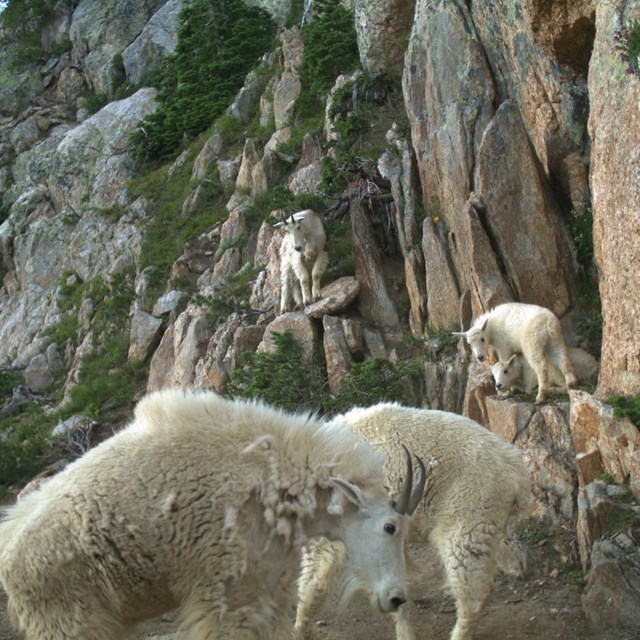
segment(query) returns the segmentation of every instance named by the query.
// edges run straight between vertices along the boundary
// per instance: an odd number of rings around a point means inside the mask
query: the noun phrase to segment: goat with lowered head
[[[10,618],[31,640],[120,640],[137,623],[179,608],[182,622],[177,637],[193,640],[289,640],[293,631],[289,613],[295,605],[295,582],[300,566],[302,545],[315,535],[341,541],[346,546],[349,592],[364,591],[379,611],[394,611],[407,600],[404,543],[410,520],[408,512],[393,503],[385,488],[380,454],[344,426],[304,414],[290,414],[257,402],[224,399],[214,394],[166,390],[148,396],[138,404],[133,422],[9,508],[0,524],[0,582],[7,593]],[[420,500],[424,479],[413,489],[407,484],[405,494],[415,493],[413,500]]]
[[[515,354],[506,362],[498,362],[492,365],[491,370],[499,396],[507,396],[513,391],[519,389],[527,393],[532,393],[537,385],[537,376],[522,354]],[[584,349],[568,347],[567,351],[572,367],[579,384],[595,382],[598,372],[598,361]],[[549,386],[550,390],[566,391],[565,377],[550,359],[547,364],[549,373]]]
[[[281,294],[280,313],[292,310],[294,301],[296,306],[308,304],[312,299],[320,296],[320,284],[321,278],[328,265],[328,255],[325,249],[326,241],[326,235],[321,217],[315,212],[309,209],[293,214],[278,224],[284,225],[286,233],[282,241],[280,253],[281,261],[280,273],[281,285]]]
[[[465,332],[454,332],[453,335],[465,337],[478,361],[483,361],[493,349],[500,362],[506,362],[515,354],[521,353],[535,373],[537,379],[538,389],[536,403],[544,403],[549,385],[549,362],[553,363],[561,372],[568,388],[576,387],[577,382],[563,337],[560,321],[552,311],[544,307],[530,304],[513,302],[500,305],[478,317],[472,327]]]
[[[353,433],[365,439],[386,456],[384,471],[387,486],[394,487],[404,476],[406,468],[404,446],[429,463],[425,490],[422,498],[410,508],[415,509],[409,529],[409,541],[433,544],[442,562],[448,586],[456,601],[457,619],[450,640],[471,640],[493,586],[493,580],[498,568],[511,570],[519,556],[507,542],[507,530],[521,515],[532,499],[529,474],[517,449],[471,419],[450,412],[404,407],[396,404],[384,403],[368,408],[356,408],[335,418],[337,423],[349,425]],[[297,638],[312,637],[311,621],[344,566],[345,551],[342,545],[324,540],[313,540],[306,546],[299,586],[299,599],[296,626]],[[405,607],[399,607],[396,615],[396,640],[415,640]]]

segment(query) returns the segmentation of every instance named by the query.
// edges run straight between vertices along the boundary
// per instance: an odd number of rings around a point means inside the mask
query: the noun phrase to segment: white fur
[[[381,404],[367,409],[357,408],[335,420],[351,425],[352,431],[365,439],[387,455],[384,472],[388,487],[397,486],[404,471],[403,443],[431,467],[424,498],[412,518],[409,539],[418,542],[432,542],[443,563],[448,586],[457,602],[457,621],[450,640],[470,640],[492,589],[494,576],[506,550],[506,526],[521,513],[531,500],[529,474],[516,449],[477,423],[465,417],[448,412],[401,407],[394,404]],[[307,638],[309,623],[340,570],[343,553],[338,545],[321,541],[312,543],[305,550],[299,588],[299,601],[296,625],[298,637]],[[409,640],[415,637],[402,606],[396,616],[396,633],[398,640]]]
[[[0,526],[0,581],[7,593],[11,621],[31,640],[119,640],[137,623],[180,607],[182,622],[178,636],[195,640],[222,638],[237,640],[278,640],[291,637],[290,612],[295,603],[295,581],[300,565],[300,549],[308,538],[319,535],[344,541],[350,564],[349,582],[366,591],[381,610],[393,610],[406,596],[403,545],[410,517],[396,513],[383,484],[381,456],[348,429],[305,415],[293,415],[256,403],[228,400],[211,393],[186,393],[169,389],[146,397],[137,406],[133,423],[92,450],[7,510]],[[394,536],[387,533],[389,522],[395,526]]]
[[[553,363],[562,373],[567,387],[573,388],[577,383],[567,352],[559,319],[549,309],[535,305],[514,302],[500,305],[479,317],[467,332],[457,332],[453,335],[464,336],[478,360],[483,361],[493,349],[500,362],[507,362],[513,354],[522,353],[533,370],[537,378],[538,391],[536,399],[537,403],[544,402],[549,384],[549,362]]]
[[[313,298],[320,297],[320,284],[321,278],[328,265],[328,255],[325,250],[326,236],[321,217],[310,209],[292,215],[284,223],[286,233],[283,239],[280,252],[281,262],[280,274],[281,280],[281,300],[280,309],[281,313],[291,310],[294,305],[306,304]]]
[[[491,368],[497,391],[501,395],[507,395],[518,388],[526,393],[532,393],[538,383],[536,373],[528,364],[526,359],[520,354],[515,354],[506,362],[496,362]],[[598,370],[598,361],[582,348],[567,348],[568,356],[579,384],[596,382]],[[562,373],[552,362],[548,360],[547,365],[549,373],[549,386],[566,390],[565,378]]]

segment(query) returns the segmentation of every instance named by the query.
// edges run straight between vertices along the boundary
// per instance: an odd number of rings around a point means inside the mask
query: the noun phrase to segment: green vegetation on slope
[[[256,398],[287,410],[298,411],[302,410],[321,411],[330,413],[344,411],[356,405],[367,406],[384,401],[411,404],[410,386],[408,382],[421,366],[417,360],[400,363],[381,358],[374,358],[361,362],[353,362],[339,393],[330,393],[325,383],[322,362],[310,363],[304,361],[302,351],[290,329],[281,333],[273,332],[272,336],[275,347],[274,352],[245,353],[243,366],[233,372],[226,392],[233,397]]]
[[[191,140],[211,126],[214,120],[227,108],[242,85],[246,75],[257,63],[262,55],[274,46],[275,24],[267,12],[257,7],[249,7],[240,0],[193,0],[184,6],[181,12],[176,52],[166,60],[161,77],[158,98],[160,105],[157,111],[144,119],[135,139],[138,152],[144,160],[161,160],[174,157],[187,141]]]

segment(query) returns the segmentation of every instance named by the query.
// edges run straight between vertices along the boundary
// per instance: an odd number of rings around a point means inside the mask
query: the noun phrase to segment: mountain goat
[[[409,539],[416,542],[432,542],[442,561],[448,586],[456,600],[457,620],[450,640],[467,640],[471,639],[491,590],[500,557],[505,558],[507,525],[523,511],[532,498],[529,475],[516,449],[477,423],[463,416],[441,411],[411,408],[386,403],[368,408],[357,408],[335,419],[338,423],[350,425],[353,432],[373,444],[376,449],[387,454],[384,470],[387,486],[395,486],[403,474],[402,444],[426,460],[430,459],[430,471],[422,500],[411,521]],[[340,545],[325,541],[312,541],[305,550],[299,586],[299,602],[295,629],[299,638],[309,637],[310,621],[342,567],[344,552]],[[414,639],[405,609],[401,606],[396,615],[396,633],[398,640]]]
[[[520,389],[527,393],[532,393],[537,385],[537,376],[522,354],[515,354],[506,362],[496,362],[491,368],[497,392],[501,395],[506,396],[515,389]],[[577,380],[579,384],[595,382],[598,371],[598,361],[582,348],[568,348],[567,353]],[[549,388],[556,388],[560,390],[566,390],[565,379],[562,373],[552,362],[548,360],[547,365],[549,373]]]
[[[465,337],[478,361],[483,361],[489,354],[490,347],[496,353],[499,361],[507,362],[514,353],[522,353],[537,376],[538,389],[535,403],[541,403],[545,401],[549,380],[549,370],[548,363],[551,362],[562,371],[567,388],[576,387],[577,380],[572,368],[562,334],[560,321],[552,311],[540,306],[513,302],[499,305],[478,318],[472,327],[465,332],[454,332],[453,335]]]
[[[313,298],[320,297],[320,284],[321,278],[328,265],[328,255],[325,250],[326,236],[321,217],[312,210],[305,210],[294,214],[282,222],[286,231],[280,249],[281,263],[280,273],[281,285],[281,301],[280,308],[281,314],[292,309],[292,296],[296,305],[306,304]]]
[[[395,611],[406,599],[404,542],[410,519],[408,506],[421,499],[424,473],[409,499],[394,506],[383,485],[382,457],[345,427],[306,415],[292,415],[259,403],[223,399],[214,394],[168,390],[149,395],[138,404],[132,424],[93,449],[8,510],[0,527],[0,580],[7,593],[11,620],[32,640],[117,640],[137,623],[180,606],[182,618],[178,636],[191,639],[275,640],[292,637],[290,614],[295,604],[295,581],[300,565],[300,549],[309,537],[320,536],[342,541],[347,548],[349,590],[364,590],[380,611]],[[407,483],[403,495],[413,492]]]

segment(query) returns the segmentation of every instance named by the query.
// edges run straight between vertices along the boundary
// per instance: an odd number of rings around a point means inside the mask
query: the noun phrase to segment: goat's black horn
[[[407,472],[407,476],[399,498],[395,506],[395,510],[401,515],[406,514],[408,509],[411,496],[413,480],[413,468],[410,454],[405,445],[402,445],[406,458]]]
[[[416,456],[416,459],[420,468],[418,477],[418,481],[414,489],[413,489],[407,510],[407,515],[411,516],[419,505],[423,496],[426,482],[427,473],[423,462],[420,457]]]

